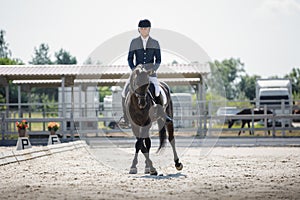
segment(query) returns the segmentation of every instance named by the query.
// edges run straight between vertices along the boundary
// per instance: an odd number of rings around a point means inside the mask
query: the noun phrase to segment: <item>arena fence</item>
[[[120,116],[115,117],[113,112],[122,108],[113,108],[111,111],[103,110],[103,105],[99,104],[87,105],[82,105],[82,109],[78,110],[72,109],[73,105],[64,105],[69,109],[60,109],[64,106],[57,104],[46,104],[40,103],[36,104],[22,104],[0,104],[1,112],[1,120],[0,127],[2,140],[16,138],[18,132],[15,123],[24,119],[28,120],[30,128],[27,132],[31,137],[38,136],[49,135],[47,128],[48,122],[58,122],[62,126],[58,132],[64,139],[68,138],[73,139],[79,136],[87,137],[90,136],[105,136],[110,133],[122,131],[116,126]],[[194,106],[173,108],[176,110],[184,110],[185,112],[178,112],[174,117],[175,127],[175,131],[179,133],[186,132],[201,136],[215,136],[221,132],[238,132],[241,128],[228,128],[226,122],[229,120],[250,120],[251,128],[242,128],[242,132],[251,130],[254,134],[257,131],[264,131],[266,136],[269,130],[274,137],[276,131],[281,131],[282,136],[286,136],[286,133],[292,131],[299,131],[300,127],[295,126],[291,123],[287,126],[283,124],[279,125],[276,122],[284,120],[292,122],[297,121],[300,119],[299,115],[295,114],[278,114],[248,115],[241,115],[219,116],[215,114],[219,104],[212,102],[200,102]],[[256,128],[253,124],[259,119],[263,126]],[[123,133],[132,134],[130,129],[122,129]],[[152,132],[157,132],[157,128],[153,125]],[[177,122],[189,121],[191,123],[179,123]],[[185,111],[191,109],[189,113]]]

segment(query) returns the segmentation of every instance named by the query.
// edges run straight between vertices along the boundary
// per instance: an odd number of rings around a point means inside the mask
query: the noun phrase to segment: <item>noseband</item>
[[[135,96],[138,98],[142,99],[146,99],[148,93],[142,94],[140,94],[135,91],[134,92]]]
[[[139,94],[138,92],[134,91],[134,95],[138,98],[138,105],[140,109],[144,109],[147,105],[147,101],[146,100],[148,93],[147,92],[144,94]],[[145,102],[145,104],[143,105],[140,104],[141,100],[144,100]]]

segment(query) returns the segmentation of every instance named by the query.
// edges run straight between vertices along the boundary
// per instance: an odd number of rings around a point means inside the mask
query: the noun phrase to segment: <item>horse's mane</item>
[[[136,88],[135,81],[134,81],[137,77],[139,73],[146,72],[142,65],[138,65],[132,72],[129,79],[130,81],[130,86],[129,84],[130,88],[129,86],[131,92],[134,92]]]

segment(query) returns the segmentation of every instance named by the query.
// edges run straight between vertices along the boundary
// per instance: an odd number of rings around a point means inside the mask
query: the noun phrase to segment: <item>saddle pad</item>
[[[163,101],[162,103],[164,104],[162,105],[165,105],[167,104],[167,97],[165,92],[163,88],[160,86],[160,91],[163,98],[162,97]]]

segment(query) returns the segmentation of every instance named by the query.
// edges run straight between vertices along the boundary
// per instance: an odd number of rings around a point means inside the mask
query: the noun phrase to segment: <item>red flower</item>
[[[29,127],[28,124],[29,123],[25,120],[20,121],[22,122],[16,122],[16,127],[19,129],[25,129]]]

